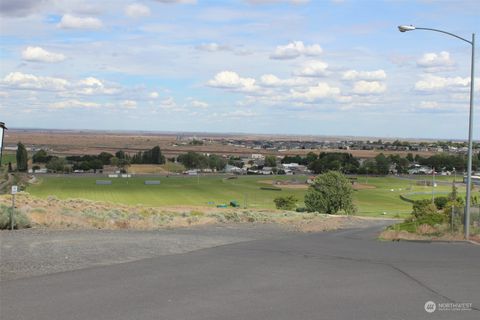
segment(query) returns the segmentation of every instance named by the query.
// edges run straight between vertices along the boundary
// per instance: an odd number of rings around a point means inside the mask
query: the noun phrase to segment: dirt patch
[[[259,183],[271,185],[287,189],[308,189],[309,185],[308,185],[304,183],[292,183],[288,181],[265,180],[264,180],[258,180]]]
[[[372,185],[366,184],[353,184],[352,187],[354,190],[359,190],[372,189],[376,189],[376,187]]]
[[[403,240],[410,240],[433,241],[463,241],[465,236],[461,233],[448,234],[444,234],[440,236],[428,236],[430,235],[412,233],[404,231],[389,230],[385,230],[380,234],[379,238],[385,240],[390,240],[394,241]],[[474,235],[470,237],[470,240],[480,244],[480,235]]]

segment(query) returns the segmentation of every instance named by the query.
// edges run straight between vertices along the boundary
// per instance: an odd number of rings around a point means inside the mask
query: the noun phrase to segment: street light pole
[[[0,167],[1,165],[3,154],[3,148],[4,140],[5,130],[7,130],[7,129],[4,122],[0,122],[1,137],[0,142]]]
[[[472,40],[470,41],[452,33],[437,29],[416,27],[411,25],[402,25],[398,26],[399,32],[404,32],[416,30],[424,30],[438,32],[446,34],[454,37],[466,42],[470,44],[472,48],[471,59],[470,93],[469,127],[468,138],[468,151],[467,174],[466,201],[464,226],[464,231],[465,239],[469,239],[470,214],[471,196],[471,185],[472,167],[473,145],[473,125],[474,103],[474,70],[475,42],[475,33],[472,33]]]

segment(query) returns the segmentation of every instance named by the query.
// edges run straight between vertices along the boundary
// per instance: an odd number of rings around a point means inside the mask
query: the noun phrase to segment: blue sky
[[[469,44],[441,34],[423,31],[399,33],[396,25],[408,24],[450,31],[469,39],[480,25],[480,3],[476,1],[391,1],[239,0],[235,1],[171,0],[116,1],[4,0],[0,3],[0,119],[10,127],[32,127],[36,128],[227,132],[467,139],[470,48]],[[476,120],[474,137],[478,140],[480,128]]]

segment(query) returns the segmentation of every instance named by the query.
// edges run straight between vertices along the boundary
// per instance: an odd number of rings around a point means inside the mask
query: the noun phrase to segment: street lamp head
[[[416,29],[415,26],[411,25],[400,25],[402,26],[398,26],[399,31],[401,32],[412,31]]]

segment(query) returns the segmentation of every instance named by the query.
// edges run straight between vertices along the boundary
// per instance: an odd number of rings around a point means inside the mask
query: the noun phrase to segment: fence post
[[[451,216],[451,231],[453,234],[454,230],[454,205],[452,205]]]

